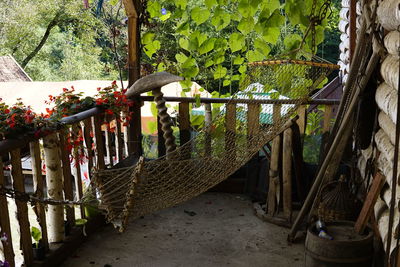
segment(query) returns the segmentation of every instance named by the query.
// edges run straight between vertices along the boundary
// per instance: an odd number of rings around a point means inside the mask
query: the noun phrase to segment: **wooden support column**
[[[97,168],[101,170],[105,169],[105,165],[104,154],[105,156],[104,149],[104,145],[102,133],[101,128],[102,121],[101,116],[103,115],[96,115],[94,118],[94,131],[95,141],[97,156]]]
[[[92,170],[94,165],[93,158],[94,160],[93,145],[93,140],[91,136],[92,129],[92,122],[91,118],[90,118],[83,120],[83,130],[84,140],[87,152],[88,160],[88,173],[90,180],[92,176]]]
[[[161,157],[166,155],[165,139],[163,135],[164,135],[164,133],[162,129],[162,126],[159,115],[158,117],[157,115],[157,128],[158,146],[158,157]]]
[[[206,103],[205,106],[205,127],[206,131],[205,146],[205,156],[210,157],[212,154],[212,138],[211,134],[212,120],[212,110],[211,103]]]
[[[59,154],[59,142],[57,134],[54,133],[43,138],[44,153],[46,168],[46,181],[47,185],[48,197],[55,200],[63,200],[63,180],[60,155]],[[64,239],[64,209],[62,205],[49,205],[48,210],[48,234],[49,242],[62,242]]]
[[[307,106],[305,105],[301,105],[298,109],[297,111],[299,118],[297,121],[298,127],[299,125],[299,130],[302,140],[305,133],[307,122]]]
[[[2,241],[3,248],[4,252],[5,260],[9,262],[11,266],[15,265],[13,246],[10,223],[9,212],[8,208],[7,199],[5,195],[0,195],[0,209],[1,213],[0,218],[0,236],[6,235],[5,236],[7,237],[7,241]],[[0,157],[0,187],[6,186],[5,185],[5,180],[3,168],[3,163]]]
[[[33,184],[35,195],[40,199],[44,197],[44,182],[43,180],[40,148],[39,141],[36,140],[30,143],[30,151],[32,166],[33,180]],[[42,236],[42,241],[45,248],[47,250],[49,249],[47,229],[46,217],[44,205],[41,203],[37,203],[35,206],[35,211],[37,215],[39,224],[41,228]],[[67,209],[67,221],[68,219],[68,211]],[[71,188],[71,195],[72,193],[72,186]],[[67,192],[65,192],[65,193],[67,197]]]
[[[279,163],[281,147],[281,136],[279,135],[273,139],[272,144],[271,159],[269,173],[269,187],[267,201],[268,204],[267,211],[270,216],[273,216],[277,212],[278,208],[279,201],[280,195]],[[273,122],[276,123],[281,119],[281,105],[273,105]]]
[[[121,161],[123,158],[123,146],[122,129],[120,119],[120,115],[119,115],[117,116],[116,117],[116,122],[115,139],[115,143],[116,151],[117,163]]]
[[[260,130],[260,116],[261,104],[252,103],[248,104],[247,119],[247,145],[250,151],[254,151],[254,147],[259,147],[258,138],[254,138],[256,137]],[[248,156],[252,158],[250,160],[247,164],[246,171],[246,179],[245,192],[250,193],[254,192],[256,190],[258,181],[259,174],[259,170],[258,153],[254,155],[249,154]]]
[[[79,153],[80,155],[79,147],[74,147],[73,150],[73,155],[74,161],[73,168],[73,172],[75,179],[76,199],[78,200],[82,199],[83,195],[82,181],[81,172],[81,168],[79,160]],[[75,139],[78,138],[80,130],[79,124],[74,124],[72,127],[72,135]],[[81,218],[85,218],[84,209],[84,208],[81,204],[80,208]],[[103,157],[103,163],[104,161],[104,155]]]
[[[181,146],[190,141],[191,137],[190,130],[190,122],[189,107],[189,103],[179,103],[179,120],[180,140],[180,146]],[[187,150],[181,151],[186,154],[181,155],[182,159],[189,159],[191,156],[190,151],[186,149]]]
[[[111,123],[113,119],[113,116],[111,115],[105,115],[105,120],[109,123],[106,128],[105,133],[105,139],[106,153],[109,164],[110,168],[111,167],[114,165],[113,156],[113,148],[111,138],[112,140],[111,127]]]
[[[29,266],[33,264],[33,256],[32,241],[29,221],[28,212],[27,202],[17,199],[16,198],[17,213],[16,213],[19,224],[20,230],[20,234],[21,248],[23,253],[25,266]],[[10,152],[12,169],[11,173],[13,181],[13,186],[14,190],[25,193],[24,177],[22,172],[21,155],[20,149],[17,149]]]
[[[283,190],[283,212],[286,219],[290,222],[292,219],[292,138],[293,134],[291,128],[284,131],[283,138],[283,151],[282,164],[283,174],[282,178]]]
[[[68,151],[67,150],[66,142],[68,134],[68,129],[65,129],[60,131],[60,149],[61,153],[62,167],[64,186],[64,194],[66,199],[71,201],[74,200],[73,193],[72,180],[70,160],[70,156]],[[74,225],[75,223],[75,215],[74,208],[69,206],[66,206],[66,216],[67,220],[70,225]]]
[[[225,137],[225,151],[231,151],[231,153],[226,155],[229,157],[232,157],[232,161],[236,161],[236,104],[232,103],[228,103],[226,106],[225,125],[226,130]]]

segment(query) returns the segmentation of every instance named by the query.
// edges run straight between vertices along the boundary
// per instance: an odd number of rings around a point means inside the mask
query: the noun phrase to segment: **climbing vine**
[[[149,0],[146,7],[151,21],[143,30],[142,39],[142,45],[146,60],[152,63],[154,68],[159,71],[167,69],[183,76],[186,81],[185,85],[190,85],[190,80],[194,79],[202,81],[202,85],[211,91],[217,89],[206,87],[218,85],[218,89],[224,88],[224,92],[235,90],[238,83],[244,79],[247,68],[247,63],[266,59],[298,48],[304,39],[303,51],[311,51],[312,40],[311,35],[304,36],[310,23],[311,8],[314,0],[287,0],[283,2],[278,0],[195,0]],[[323,20],[315,29],[315,40],[316,46],[323,41],[326,20]],[[317,0],[315,14],[321,8],[323,0]]]

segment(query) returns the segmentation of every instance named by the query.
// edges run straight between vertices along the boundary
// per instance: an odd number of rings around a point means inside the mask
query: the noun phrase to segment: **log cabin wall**
[[[340,52],[338,65],[341,67],[339,72],[342,79],[343,85],[346,81],[348,76],[349,69],[350,55],[350,29],[349,25],[350,15],[350,0],[342,0],[341,4],[342,6],[340,12],[340,16],[339,29],[341,33],[340,40],[342,41],[339,45]]]
[[[400,21],[399,0],[384,0],[379,3],[377,11],[378,19],[386,34],[384,40],[384,44],[387,51],[380,64],[379,69],[382,78],[376,90],[375,99],[378,109],[378,123],[379,127],[374,136],[371,146],[367,149],[362,151],[358,161],[358,166],[362,176],[365,177],[368,159],[373,159],[378,169],[386,177],[386,182],[376,203],[374,209],[375,218],[377,222],[380,235],[385,248],[389,226],[389,209],[391,198],[391,188],[392,172],[394,156],[395,132],[395,127],[397,107],[397,96],[399,73],[399,60],[398,51],[400,44],[400,32],[396,31]],[[396,192],[395,214],[394,218],[391,254],[396,246],[396,236],[399,219],[399,210],[400,190],[399,185]],[[369,120],[374,118],[365,118]]]

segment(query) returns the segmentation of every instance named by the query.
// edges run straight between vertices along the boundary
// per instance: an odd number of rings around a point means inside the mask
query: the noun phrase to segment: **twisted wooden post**
[[[167,112],[167,108],[165,104],[165,100],[161,91],[161,87],[170,83],[180,81],[184,78],[165,72],[159,72],[144,77],[135,82],[128,90],[126,94],[129,97],[134,97],[147,92],[152,91],[160,119],[162,127],[163,135],[165,142],[167,154],[167,159],[169,156],[176,148],[175,137],[173,136],[172,123],[171,118]]]

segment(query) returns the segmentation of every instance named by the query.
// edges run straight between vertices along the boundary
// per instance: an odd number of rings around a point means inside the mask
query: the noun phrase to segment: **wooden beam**
[[[97,159],[97,168],[101,170],[105,170],[105,165],[104,154],[105,156],[104,150],[104,146],[103,137],[101,129],[102,119],[100,115],[96,115],[94,118],[94,131]]]
[[[179,121],[180,141],[180,146],[181,146],[190,141],[191,137],[190,130],[190,120],[189,107],[189,103],[179,103],[179,115],[178,119]],[[181,155],[182,159],[188,159],[191,157],[190,153],[191,152],[186,149],[187,150],[181,151],[185,154]]]
[[[0,220],[0,225],[1,231],[0,233],[1,237],[3,235],[7,236],[7,241],[2,241],[3,248],[4,252],[5,260],[9,262],[11,266],[15,265],[13,246],[11,231],[9,213],[8,207],[7,200],[6,196],[0,194],[0,209],[1,213]],[[5,185],[5,180],[3,168],[3,163],[1,159],[0,160],[0,187],[6,186]]]
[[[138,18],[138,16],[136,8],[134,3],[133,0],[122,0],[123,6],[124,4],[126,15],[129,17],[127,18],[131,17],[134,18]]]
[[[378,172],[377,172],[372,182],[371,188],[370,189],[365,200],[361,211],[357,220],[355,224],[355,231],[360,234],[363,232],[373,212],[374,206],[378,198],[382,188],[385,183],[385,177],[382,173]]]
[[[43,180],[40,148],[39,141],[35,141],[30,143],[30,152],[32,165],[33,179],[34,192],[38,198],[44,198],[44,182]],[[44,205],[38,202],[35,206],[35,210],[37,215],[42,234],[42,242],[47,252],[49,248],[48,240],[47,227],[45,209]],[[68,210],[67,212],[67,220],[68,218]],[[71,194],[72,192],[72,186],[71,188]],[[65,192],[66,196],[68,194]]]
[[[205,149],[205,155],[206,157],[210,157],[212,154],[212,138],[211,134],[212,120],[212,108],[211,103],[206,103],[205,106],[205,126],[204,124],[206,136],[205,137],[205,145],[204,143]]]
[[[23,254],[24,258],[24,262],[26,266],[30,266],[33,262],[33,254],[31,234],[28,212],[27,202],[17,199],[16,198],[17,213],[16,213],[19,224],[20,231],[20,235],[21,247]],[[22,172],[21,153],[19,148],[10,152],[12,169],[13,188],[17,191],[25,193],[24,178]]]
[[[236,161],[236,104],[232,103],[228,103],[226,106],[225,125],[226,130],[225,137],[225,151],[231,151],[231,154],[227,154],[227,157],[232,157],[232,161]]]
[[[292,218],[292,140],[293,134],[291,128],[289,128],[283,132],[283,151],[282,164],[282,168],[283,176],[282,174],[283,200],[283,212],[286,219],[290,222]]]

